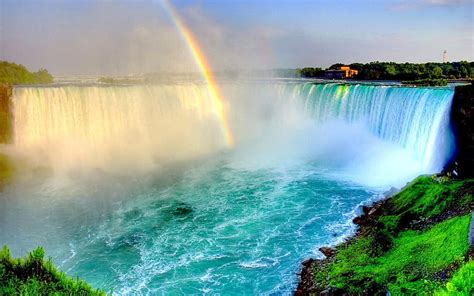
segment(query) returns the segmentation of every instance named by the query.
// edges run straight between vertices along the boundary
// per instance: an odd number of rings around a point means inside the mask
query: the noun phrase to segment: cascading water
[[[102,87],[98,86],[72,86],[16,89],[13,99],[14,107],[14,143],[20,149],[35,150],[46,157],[56,167],[68,168],[78,166],[107,168],[148,168],[158,162],[181,160],[198,156],[223,147],[218,124],[213,113],[213,107],[206,89],[200,85],[189,84],[185,85],[131,86]]]
[[[40,245],[67,274],[80,276],[97,287],[123,294],[292,294],[301,262],[305,258],[318,256],[318,247],[335,243],[353,230],[351,220],[361,204],[380,197],[391,185],[402,185],[418,174],[438,171],[452,152],[449,112],[453,91],[448,88],[409,88],[392,86],[295,83],[228,82],[220,85],[227,102],[229,121],[237,145],[232,149],[227,149],[205,85],[192,83],[125,86],[74,85],[46,87],[21,87],[14,90],[14,142],[11,155],[39,161],[42,166],[51,166],[55,172],[39,170],[13,182],[0,193],[0,244],[8,244],[16,256]]]
[[[16,89],[14,97],[15,143],[20,148],[37,148],[44,152],[49,151],[52,162],[106,166],[117,163],[117,159],[128,160],[124,165],[149,166],[153,162],[199,156],[225,147],[219,131],[219,123],[213,111],[211,102],[205,87],[199,84],[184,84],[186,85],[89,87],[74,86]],[[267,90],[266,96],[273,99],[266,104],[278,104],[273,109],[280,109],[279,114],[271,114],[274,120],[285,120],[287,110],[299,110],[296,116],[312,118],[319,124],[332,120],[339,120],[349,123],[360,123],[365,126],[378,138],[394,143],[410,151],[421,164],[423,172],[435,172],[440,170],[452,152],[452,138],[449,127],[449,110],[453,93],[451,89],[415,88],[360,85],[327,84],[282,84],[269,86],[275,88],[274,92]],[[243,93],[238,91],[239,85],[226,88],[234,105],[240,105],[240,109],[252,109],[260,103],[245,101],[247,105],[242,107],[242,96],[249,97],[256,101],[255,86]],[[262,126],[261,118],[252,118],[252,127]],[[244,121],[243,116],[238,114],[233,119]],[[68,159],[60,157],[65,151]],[[247,125],[245,133],[252,133]],[[239,122],[234,123],[234,128],[238,129]],[[241,110],[246,115],[249,110]]]
[[[430,172],[439,171],[449,158],[452,152],[452,135],[449,125],[449,113],[454,90],[447,88],[417,88],[362,85],[328,84],[300,84],[295,86],[291,86],[289,91],[294,97],[303,98],[305,112],[310,116],[321,122],[336,118],[349,122],[361,121],[379,138],[393,142],[411,151],[423,163],[423,170]]]

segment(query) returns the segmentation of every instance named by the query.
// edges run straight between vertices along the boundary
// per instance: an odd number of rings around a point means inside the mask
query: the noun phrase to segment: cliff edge
[[[0,83],[0,144],[5,144],[11,142],[12,132],[12,127],[11,106],[11,102],[10,98],[12,94],[12,87],[9,85]]]
[[[457,172],[459,177],[464,178],[470,178],[474,177],[474,83],[473,81],[470,85],[458,86],[456,87],[452,105],[451,116],[451,123],[455,134],[457,150],[453,168]]]

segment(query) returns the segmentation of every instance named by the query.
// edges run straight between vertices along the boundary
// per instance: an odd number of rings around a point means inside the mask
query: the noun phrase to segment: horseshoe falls
[[[222,127],[205,84],[188,82],[150,85],[125,85],[107,86],[96,84],[57,85],[46,87],[16,87],[12,98],[14,130],[14,142],[1,148],[19,163],[18,167],[23,173],[0,193],[0,242],[9,245],[14,255],[21,255],[39,245],[44,247],[57,265],[68,274],[80,277],[95,286],[118,295],[193,294],[250,295],[289,295],[294,291],[301,262],[306,258],[319,256],[319,246],[335,244],[354,231],[351,221],[361,205],[380,198],[391,186],[400,187],[419,174],[439,172],[450,158],[455,149],[449,119],[453,88],[412,88],[389,85],[287,82],[275,81],[234,81],[220,83],[230,128],[235,138],[235,146],[229,148],[224,141]]]

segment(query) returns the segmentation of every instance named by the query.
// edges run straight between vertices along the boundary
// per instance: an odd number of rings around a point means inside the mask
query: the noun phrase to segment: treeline
[[[426,63],[422,64],[406,63],[382,62],[373,62],[365,64],[359,63],[355,63],[348,65],[352,69],[359,71],[358,75],[354,76],[353,79],[372,80],[401,80],[405,81],[429,79],[469,79],[474,77],[474,62],[460,61],[461,62],[441,63]],[[297,70],[296,75],[300,77],[324,77],[324,70],[321,68],[303,68]],[[345,64],[334,64],[326,70],[337,69]]]
[[[324,75],[325,70],[321,69],[323,68],[318,68],[306,67],[305,68],[299,69],[296,70],[296,76],[299,77],[312,78],[319,77],[323,77]]]
[[[18,64],[12,63],[5,61],[0,61],[0,83],[5,83],[13,85],[22,84],[47,84],[53,82],[53,78],[51,74],[45,69],[41,69],[36,72],[30,72],[25,66]]]

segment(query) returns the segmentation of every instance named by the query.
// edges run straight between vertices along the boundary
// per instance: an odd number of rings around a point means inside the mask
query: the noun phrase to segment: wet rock
[[[360,226],[364,226],[368,224],[368,219],[367,215],[361,215],[363,216],[358,216],[353,219],[353,223]]]
[[[325,256],[328,258],[330,258],[334,256],[335,256],[336,252],[336,250],[332,248],[328,247],[323,247],[319,248],[319,251]]]
[[[370,210],[371,208],[367,206],[362,206],[362,210],[363,214],[367,214]]]
[[[299,275],[300,279],[297,288],[294,293],[294,295],[311,295],[314,290],[314,286],[313,288],[314,283],[313,270],[314,266],[318,264],[321,261],[310,258],[306,260],[302,263],[302,267],[303,266]]]
[[[312,265],[312,264],[315,260],[311,258],[309,259],[308,259],[302,262],[302,264],[304,267],[308,267]]]
[[[320,292],[320,296],[327,296],[331,295],[331,293],[330,289],[325,289],[327,290],[324,290]]]
[[[186,205],[182,206],[179,206],[174,210],[173,215],[181,217],[186,216],[192,213],[193,211],[193,210],[190,206]]]
[[[377,215],[380,210],[382,206],[382,202],[379,202],[370,207],[365,207],[365,206],[362,208],[363,212],[363,214],[353,219],[353,223],[361,227],[363,227],[368,226],[372,224],[374,219],[372,218]]]
[[[369,217],[370,216],[376,215],[378,211],[382,208],[382,203],[378,203],[376,204],[372,207],[368,213]]]

